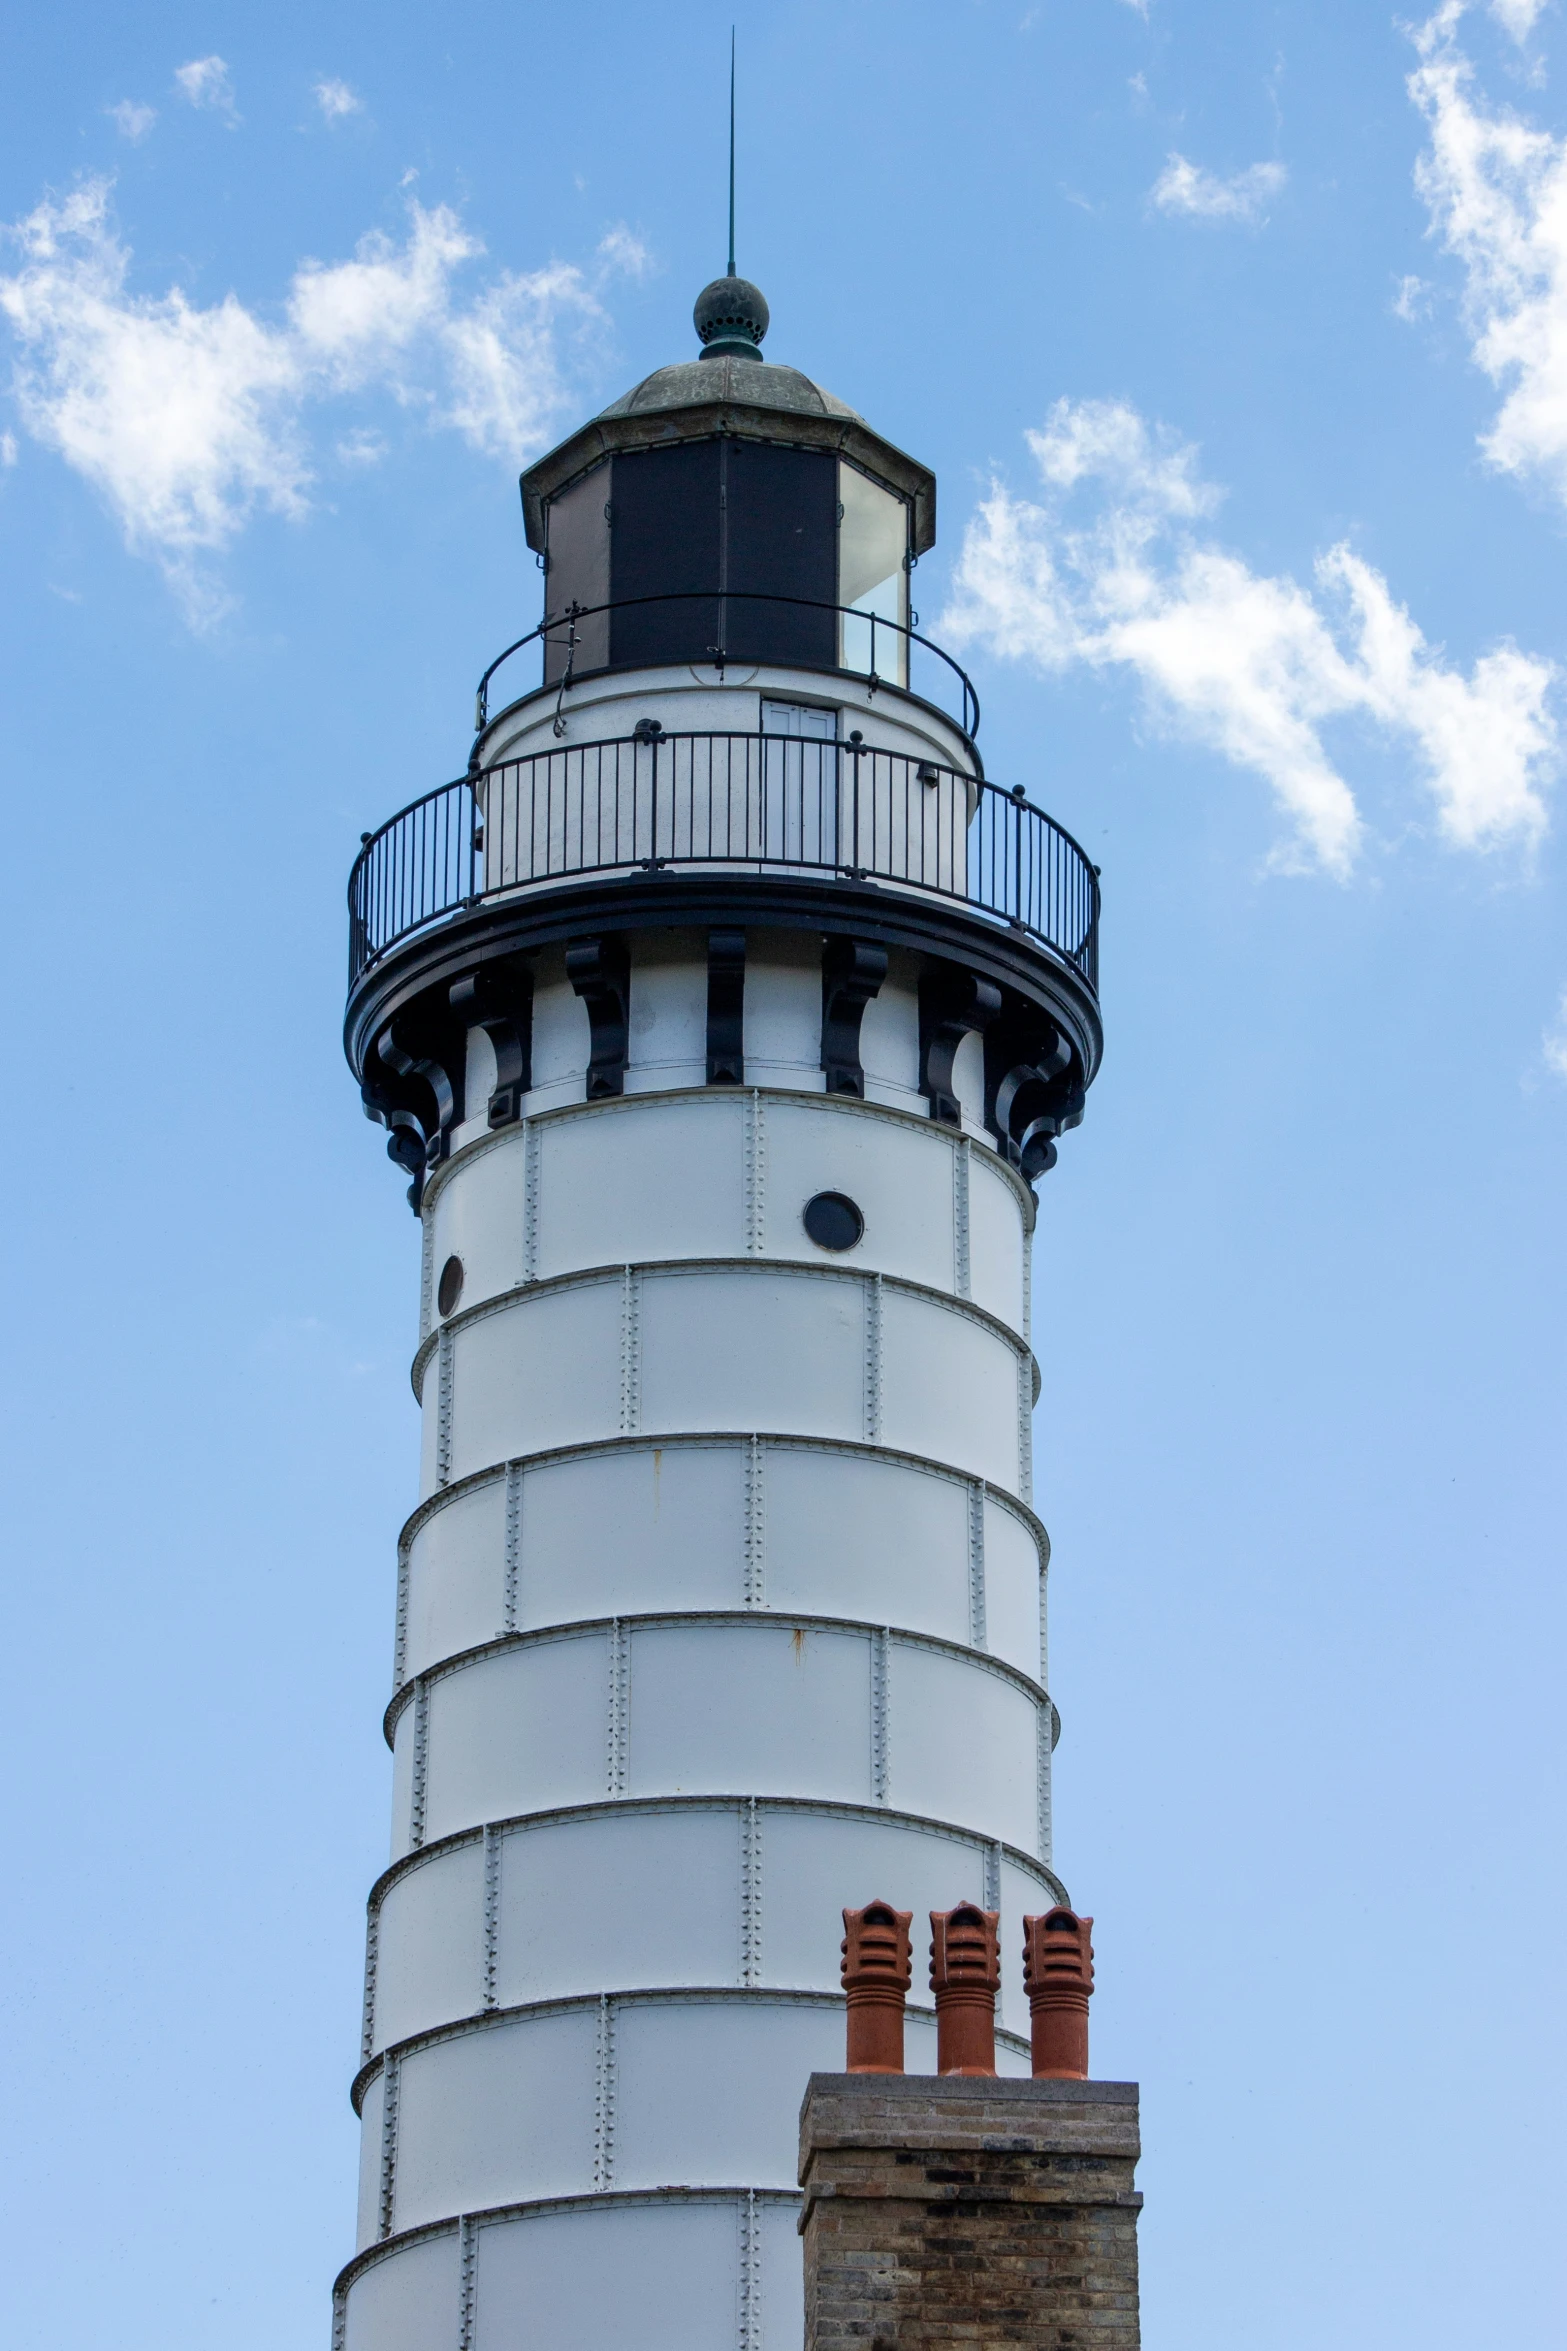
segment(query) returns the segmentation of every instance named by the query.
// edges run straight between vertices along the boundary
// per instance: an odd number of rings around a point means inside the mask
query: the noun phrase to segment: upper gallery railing
[[[646,722],[634,737],[556,748],[473,772],[423,797],[366,838],[349,877],[350,984],[399,941],[444,917],[502,895],[594,875],[653,873],[679,866],[832,874],[932,894],[1028,934],[1097,987],[1097,872],[1072,837],[1023,797],[931,761],[856,744],[760,734],[662,733]]]
[[[475,727],[482,734],[496,699],[490,688],[502,668],[532,645],[541,646],[547,667],[552,654],[560,666],[545,682],[567,689],[580,676],[609,667],[647,667],[644,656],[612,663],[595,640],[608,637],[610,616],[668,606],[706,607],[690,616],[698,637],[712,632],[712,641],[697,647],[695,658],[718,669],[770,659],[756,647],[765,633],[766,607],[777,607],[781,613],[836,615],[835,661],[809,665],[867,679],[874,690],[886,685],[913,692],[916,663],[929,693],[920,696],[951,717],[971,740],[976,736],[981,712],[977,692],[959,663],[917,629],[861,608],[765,592],[717,590],[665,593],[583,607],[575,604],[546,619],[499,654],[482,675],[476,692]],[[724,643],[733,634],[731,607],[743,607],[749,641],[742,653]],[[538,689],[519,684],[516,698]],[[779,657],[781,666],[800,666],[786,655]],[[689,647],[679,658],[693,658]]]

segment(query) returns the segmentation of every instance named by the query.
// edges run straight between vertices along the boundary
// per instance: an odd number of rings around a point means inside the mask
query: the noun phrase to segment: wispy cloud
[[[1259,162],[1227,178],[1207,172],[1174,151],[1151,192],[1152,203],[1166,213],[1208,221],[1226,221],[1254,224],[1264,217],[1268,203],[1286,185],[1287,169],[1278,162]]]
[[[1567,986],[1561,992],[1553,1021],[1542,1035],[1542,1052],[1547,1068],[1555,1075],[1567,1081]]]
[[[1522,43],[1528,38],[1545,6],[1545,0],[1490,0],[1491,13],[1516,42]]]
[[[234,96],[228,67],[222,58],[214,54],[187,63],[177,68],[174,76],[175,84],[186,101],[195,108],[234,114]]]
[[[1561,140],[1475,95],[1473,67],[1456,43],[1464,0],[1451,0],[1413,34],[1420,61],[1407,86],[1429,129],[1429,144],[1416,165],[1416,186],[1429,210],[1431,230],[1464,271],[1464,307],[1473,359],[1506,396],[1480,447],[1491,464],[1516,476],[1536,475],[1567,504],[1567,140]]]
[[[104,109],[123,136],[133,144],[139,143],[151,130],[157,119],[156,109],[150,105],[126,99]]]
[[[0,309],[18,345],[13,387],[23,427],[93,484],[118,518],[128,543],[161,563],[196,619],[222,604],[208,564],[258,510],[299,517],[309,506],[313,469],[305,428],[310,403],[378,393],[436,426],[456,430],[479,452],[515,460],[540,446],[568,397],[567,333],[601,328],[604,315],[590,279],[565,263],[524,274],[498,272],[463,299],[455,281],[484,251],[449,208],[410,204],[406,237],[367,236],[346,262],[301,262],[273,320],[247,309],[234,294],[202,307],[177,287],[155,297],[130,292],[131,256],[110,219],[108,182],[90,181],[62,200],[47,199],[9,233],[21,245],[22,267],[0,281]],[[351,462],[364,463],[371,442],[350,438]]]
[[[618,274],[638,280],[652,273],[656,266],[654,255],[645,241],[622,222],[612,225],[601,238],[597,248],[597,255],[602,265]]]
[[[328,122],[335,122],[363,111],[363,101],[345,81],[328,78],[316,83],[314,94],[321,112]]]
[[[1348,873],[1364,840],[1355,794],[1324,739],[1330,722],[1357,718],[1412,754],[1447,840],[1472,850],[1534,841],[1546,827],[1542,789],[1554,768],[1556,731],[1548,705],[1553,665],[1504,645],[1480,657],[1466,677],[1429,645],[1380,575],[1342,543],[1318,560],[1312,585],[1258,574],[1206,531],[1219,496],[1200,476],[1195,449],[1150,426],[1127,403],[1062,401],[1029,440],[1042,494],[1028,501],[995,481],[966,530],[944,632],[1050,673],[1078,665],[1126,671],[1172,726],[1268,783],[1293,833],[1273,857],[1277,867]]]

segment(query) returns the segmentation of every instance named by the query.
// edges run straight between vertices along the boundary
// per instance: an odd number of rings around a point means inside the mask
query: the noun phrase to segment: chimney
[[[1031,2005],[1032,2076],[1043,2079],[1084,2080],[1088,2078],[1088,2003],[1093,1990],[1092,1920],[1059,1906],[1048,1913],[1024,1917],[1024,1978]]]
[[[939,2075],[995,2076],[995,2000],[999,1987],[998,1914],[964,1903],[948,1913],[931,1912],[932,1937],[931,1974],[937,2017],[937,2071]]]
[[[910,1912],[898,1911],[885,1902],[873,1901],[861,1910],[844,1909],[841,1975],[847,1998],[847,2038],[846,2071],[852,2074],[902,2074],[904,2067],[904,2003],[911,1981]]]

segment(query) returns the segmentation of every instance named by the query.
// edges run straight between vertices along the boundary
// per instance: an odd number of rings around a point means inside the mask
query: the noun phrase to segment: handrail
[[[536,641],[546,645],[552,630],[567,629],[567,665],[560,684],[572,685],[577,625],[583,621],[634,607],[680,602],[723,605],[732,602],[751,602],[821,611],[871,624],[871,666],[868,671],[834,668],[833,673],[870,678],[872,692],[894,682],[878,675],[876,663],[876,629],[888,630],[934,655],[955,677],[961,690],[962,714],[957,723],[971,742],[976,738],[981,717],[978,694],[966,672],[944,649],[913,627],[856,607],[770,592],[715,589],[671,592],[614,600],[591,606],[569,605],[560,614],[549,615],[498,655],[483,673],[476,689],[475,732],[481,734],[489,722],[489,685],[498,670],[515,654]],[[714,665],[721,672],[730,660],[718,646]]]
[[[351,990],[372,964],[416,932],[478,904],[596,875],[656,874],[680,865],[759,874],[824,873],[940,897],[1035,940],[1097,989],[1098,873],[1076,841],[1023,795],[926,759],[858,744],[754,733],[646,731],[634,736],[557,748],[475,770],[421,797],[365,838],[349,880]]]

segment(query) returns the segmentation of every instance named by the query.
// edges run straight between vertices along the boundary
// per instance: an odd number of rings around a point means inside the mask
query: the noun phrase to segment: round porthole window
[[[835,1191],[824,1191],[814,1196],[804,1207],[803,1222],[807,1235],[817,1246],[837,1252],[847,1251],[857,1245],[864,1233],[864,1218],[857,1204],[845,1194]]]
[[[437,1298],[439,1312],[443,1317],[451,1314],[458,1304],[464,1284],[464,1267],[461,1259],[456,1254],[449,1256],[442,1268],[438,1283]]]

